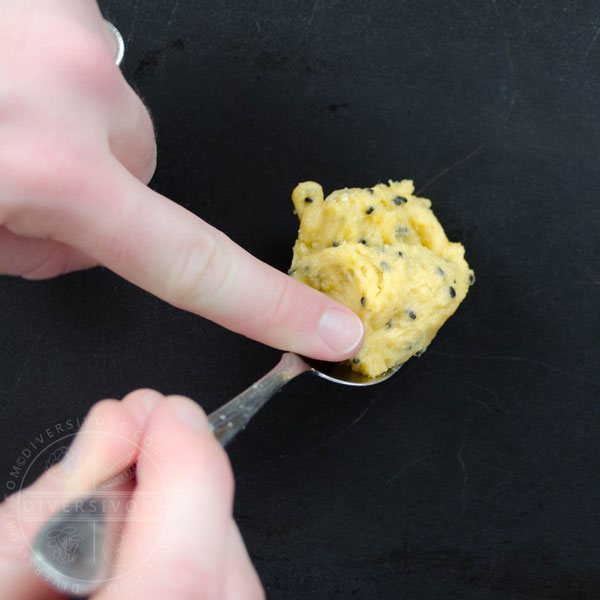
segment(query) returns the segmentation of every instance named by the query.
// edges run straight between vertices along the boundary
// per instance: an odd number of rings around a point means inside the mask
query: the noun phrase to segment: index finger
[[[361,321],[352,311],[325,295],[287,276],[252,256],[219,231],[189,211],[147,187],[130,175],[118,161],[110,160],[95,172],[93,180],[86,190],[90,197],[71,203],[55,234],[59,240],[79,248],[118,274],[175,306],[202,315],[234,331],[277,348],[290,350],[324,360],[340,360],[351,357],[361,345],[364,333]]]

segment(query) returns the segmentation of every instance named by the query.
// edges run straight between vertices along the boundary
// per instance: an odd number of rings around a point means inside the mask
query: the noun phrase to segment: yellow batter
[[[364,345],[351,361],[352,368],[368,376],[374,377],[424,351],[447,318],[452,315],[466,295],[475,278],[464,258],[464,247],[459,243],[449,242],[427,199],[414,196],[413,181],[404,180],[362,189],[357,188],[337,190],[324,199],[322,187],[314,182],[301,183],[294,189],[292,198],[300,223],[290,274],[295,278],[329,295],[357,313],[364,324],[366,335]]]

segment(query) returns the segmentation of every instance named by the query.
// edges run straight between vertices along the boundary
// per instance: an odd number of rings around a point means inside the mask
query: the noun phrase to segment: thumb
[[[71,206],[56,235],[63,242],[78,248],[118,274],[175,306],[204,316],[227,328],[274,347],[293,351],[324,360],[340,360],[351,357],[362,344],[363,328],[361,321],[352,311],[325,295],[295,280],[258,260],[233,242],[225,235],[182,207],[150,189],[133,177],[117,161],[110,161],[107,174],[94,178],[102,184],[90,186],[92,197]]]

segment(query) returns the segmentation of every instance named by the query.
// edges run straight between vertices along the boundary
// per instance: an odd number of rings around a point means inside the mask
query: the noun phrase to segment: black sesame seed
[[[375,210],[373,206],[369,206],[366,210],[365,213],[368,215],[372,214],[374,211]]]
[[[403,257],[403,253],[400,251],[398,251],[398,255],[399,257]]]
[[[420,350],[418,351],[413,355],[418,358],[419,357],[423,355],[424,351],[425,350]]]
[[[362,297],[361,297],[360,301],[362,306],[365,307],[366,305],[366,297],[364,296]]]
[[[306,197],[304,201],[306,202],[304,203],[311,203],[313,202],[312,198],[308,197]]]
[[[366,239],[362,238],[359,240],[361,244],[366,245]]]
[[[380,264],[381,269],[384,271],[390,271],[390,266],[386,261],[382,261]]]
[[[387,323],[386,321],[385,327],[389,329],[392,325],[392,321],[388,321]]]
[[[450,286],[449,289],[450,297],[454,298],[456,296],[456,292],[454,288],[455,287]]]
[[[444,270],[439,267],[437,267],[437,273],[443,277],[445,277],[445,274]]]
[[[469,276],[469,284],[471,284],[471,285],[475,282],[475,278],[474,274],[471,273]]]
[[[337,247],[339,246],[339,242],[335,241],[332,242],[332,247]]]
[[[372,188],[368,188],[368,192],[372,195],[374,194],[374,190]]]
[[[396,205],[400,205],[407,202],[407,200],[405,197],[401,196],[396,196],[393,200]]]
[[[414,311],[408,311],[408,315],[411,320],[415,320],[417,315],[416,314]]]
[[[358,365],[361,362],[359,358],[355,357],[351,359],[353,363]]]
[[[290,268],[287,273],[289,274],[287,275],[292,275],[294,274],[296,270],[292,268]]]

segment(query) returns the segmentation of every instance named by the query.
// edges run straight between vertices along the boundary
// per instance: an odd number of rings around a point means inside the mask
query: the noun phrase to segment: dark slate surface
[[[390,178],[414,178],[417,189],[430,198],[451,239],[463,242],[478,282],[424,356],[407,364],[392,381],[368,390],[347,389],[304,375],[273,400],[229,449],[237,480],[236,517],[270,599],[393,598],[493,600],[600,598],[600,469],[598,396],[600,391],[600,170],[600,4],[551,0],[469,2],[407,1],[297,1],[104,0],[99,4],[127,39],[123,71],[151,108],[158,132],[159,164],[152,186],[220,228],[255,255],[283,270],[288,266],[297,226],[289,196],[298,180],[316,179],[329,191],[340,186],[365,186]],[[188,395],[211,411],[274,366],[279,353],[168,306],[102,269],[41,283],[0,278],[0,393],[5,423],[0,479],[4,482],[19,451],[46,426],[83,415],[95,400],[145,386]]]

